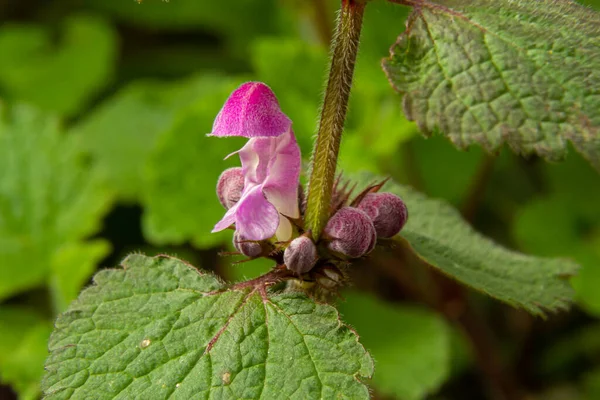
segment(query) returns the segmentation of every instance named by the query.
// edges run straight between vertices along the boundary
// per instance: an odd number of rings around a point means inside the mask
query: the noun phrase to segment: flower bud
[[[251,258],[255,258],[261,256],[265,251],[264,245],[257,241],[248,241],[242,237],[238,232],[234,233],[233,242],[234,247],[241,253],[246,256]]]
[[[408,216],[408,211],[404,202],[397,196],[391,193],[368,193],[361,201],[358,208],[364,211],[369,216],[373,223],[378,237],[385,238],[390,238],[396,235],[406,223]]]
[[[300,236],[291,241],[291,242],[284,252],[284,263],[288,269],[297,273],[298,274],[303,274],[311,270],[316,263],[318,258],[316,246],[312,240],[305,236]]]
[[[363,211],[353,207],[343,207],[334,214],[328,222],[324,230],[329,240],[327,247],[331,250],[351,258],[358,258],[368,253],[374,248],[376,241],[376,232],[372,222],[368,215]]]
[[[239,201],[244,185],[244,176],[240,167],[234,167],[223,171],[218,180],[217,187],[217,195],[222,205],[227,209],[229,209]]]

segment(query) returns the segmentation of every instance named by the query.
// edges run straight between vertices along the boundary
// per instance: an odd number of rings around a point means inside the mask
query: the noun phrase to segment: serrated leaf
[[[573,297],[573,291],[566,279],[577,272],[578,266],[569,260],[543,258],[525,255],[505,248],[473,230],[454,208],[442,200],[430,199],[408,187],[389,182],[381,190],[394,193],[401,197],[407,205],[409,217],[407,222],[397,238],[400,251],[413,252],[422,260],[453,278],[475,289],[516,307],[521,307],[534,314],[543,316],[546,312],[567,308]],[[376,178],[365,175],[359,182],[359,187],[372,183]]]
[[[211,130],[214,119],[225,100],[240,82],[231,80],[222,80],[206,91],[202,97],[177,113],[172,127],[161,136],[149,159],[147,171],[148,179],[144,192],[145,212],[143,218],[144,235],[151,241],[158,244],[173,243],[181,243],[190,240],[199,247],[209,247],[231,240],[231,232],[211,233],[212,228],[225,212],[216,195],[216,185],[219,175],[227,168],[240,165],[237,156],[224,160],[227,155],[240,149],[246,141],[242,138],[219,138],[206,136]]]
[[[64,20],[64,30],[61,35],[58,45],[54,43],[52,32],[47,31],[40,26],[30,25],[4,25],[0,31],[0,87],[6,91],[10,98],[31,103],[45,110],[67,115],[74,114],[87,104],[108,81],[113,71],[116,58],[117,38],[113,28],[100,18],[84,15],[75,15]]]
[[[123,263],[123,269],[102,271],[95,276],[95,285],[85,290],[66,312],[59,317],[49,343],[51,354],[46,363],[47,372],[42,385],[47,399],[70,398],[90,398],[139,397],[151,400],[164,398],[187,399],[197,396],[208,398],[293,398],[304,399],[337,398],[368,399],[368,388],[359,380],[372,374],[372,359],[358,342],[356,334],[341,323],[334,307],[316,303],[299,293],[262,294],[255,288],[225,290],[225,286],[215,276],[202,272],[179,260],[163,256],[152,258],[132,254]]]
[[[415,400],[422,399],[436,391],[449,375],[450,359],[450,335],[449,328],[441,317],[427,310],[413,306],[387,304],[369,295],[356,292],[347,292],[343,294],[344,300],[339,303],[339,310],[344,320],[360,332],[362,342],[375,360],[375,371],[372,382],[377,391],[383,394],[404,400]]]
[[[173,125],[175,116],[179,110],[186,107],[202,96],[204,92],[218,85],[219,77],[208,75],[188,79],[174,83],[168,83],[153,81],[144,81],[136,82],[126,87],[96,109],[72,129],[72,133],[79,137],[82,147],[90,153],[96,163],[96,167],[111,186],[115,188],[122,199],[131,200],[140,197],[145,180],[145,166],[149,155],[155,146],[159,136]]]
[[[425,133],[439,130],[461,148],[477,143],[494,152],[506,141],[515,152],[526,154],[535,153],[549,160],[563,159],[568,140],[599,170],[600,162],[600,14],[568,0],[515,1],[511,0],[443,0],[432,2],[424,0],[402,0],[401,3],[415,6],[406,31],[392,48],[390,57],[384,60],[383,66],[393,86],[404,95],[404,109],[410,119],[415,119]]]
[[[56,119],[48,117],[28,107],[20,106],[8,111],[0,123],[0,300],[20,291],[45,283],[51,275],[52,264],[63,247],[77,245],[86,246],[95,242],[84,242],[83,239],[97,230],[104,214],[111,202],[111,195],[100,186],[97,177],[93,175],[74,142],[61,134]]]
[[[43,374],[44,361],[47,356],[47,341],[52,328],[52,322],[28,308],[2,305],[0,309],[0,382],[11,385],[17,392],[21,400],[33,400],[39,398],[40,390],[39,383]]]

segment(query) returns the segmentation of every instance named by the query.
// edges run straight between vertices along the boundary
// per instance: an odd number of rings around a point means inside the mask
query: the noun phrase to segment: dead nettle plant
[[[43,387],[46,398],[303,398],[369,398],[368,380],[375,371],[372,358],[359,341],[358,334],[343,323],[332,303],[348,281],[352,268],[383,268],[388,276],[406,285],[405,275],[381,260],[391,257],[399,261],[399,268],[439,271],[452,280],[435,275],[461,294],[463,284],[506,303],[540,316],[567,308],[574,297],[567,280],[578,268],[568,260],[535,258],[502,247],[474,231],[451,206],[384,178],[371,175],[344,176],[336,168],[367,0],[342,0],[331,50],[331,63],[305,192],[300,184],[303,163],[292,125],[271,89],[263,82],[245,82],[231,94],[215,119],[211,134],[216,142],[231,136],[247,138],[245,146],[227,157],[239,157],[241,166],[225,170],[217,183],[217,197],[226,210],[213,231],[231,230],[234,248],[243,259],[272,259],[273,270],[251,281],[229,283],[173,257],[130,255],[119,269],[102,271],[58,319],[51,340]],[[405,28],[382,65],[392,85],[403,97],[404,112],[426,134],[438,130],[461,148],[477,143],[493,153],[506,143],[517,153],[538,155],[552,161],[564,157],[568,141],[596,167],[600,168],[600,68],[594,68],[599,59],[600,16],[567,0],[439,0],[391,0],[414,9]],[[520,398],[510,379],[502,379],[495,352],[486,352],[474,343],[485,373],[496,381],[495,391],[503,398]],[[415,282],[412,292],[470,331],[469,309],[453,314],[427,293],[430,287]]]

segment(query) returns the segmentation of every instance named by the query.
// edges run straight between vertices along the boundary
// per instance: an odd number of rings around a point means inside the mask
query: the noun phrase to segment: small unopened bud
[[[244,185],[244,176],[240,167],[234,167],[223,171],[218,180],[217,187],[217,195],[222,205],[227,209],[229,209],[239,201]]]
[[[328,222],[324,230],[329,240],[327,247],[331,250],[351,258],[358,258],[366,254],[372,250],[376,243],[376,232],[372,222],[368,215],[363,211],[353,207],[343,207],[334,214]]]
[[[378,237],[385,238],[390,238],[396,235],[406,223],[408,216],[408,211],[406,206],[400,197],[391,193],[368,193],[361,201],[358,208],[364,211],[371,219],[377,233]]]
[[[312,240],[305,236],[300,236],[291,241],[291,242],[284,252],[284,263],[288,269],[297,273],[298,274],[303,274],[311,270],[316,263],[318,258],[316,246]]]
[[[262,243],[257,241],[249,241],[243,238],[240,234],[236,232],[233,237],[233,244],[236,249],[241,253],[246,256],[251,258],[255,258],[270,252],[265,248],[270,245],[266,243]]]

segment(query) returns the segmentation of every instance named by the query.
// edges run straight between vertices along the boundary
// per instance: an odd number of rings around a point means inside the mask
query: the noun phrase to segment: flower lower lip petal
[[[274,235],[279,224],[279,214],[276,208],[272,204],[267,201],[262,192],[262,187],[258,186],[246,195],[240,201],[236,211],[236,231],[249,240],[266,240]]]

